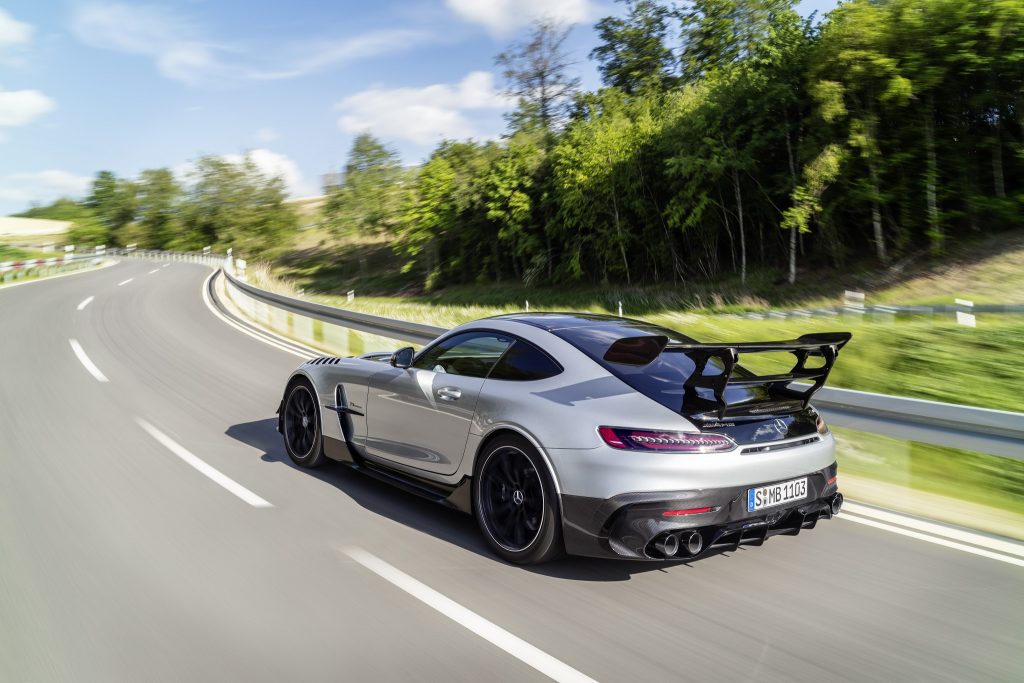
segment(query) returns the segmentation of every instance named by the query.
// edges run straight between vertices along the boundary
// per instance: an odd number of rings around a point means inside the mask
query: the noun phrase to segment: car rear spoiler
[[[800,402],[802,408],[806,408],[811,398],[825,383],[841,348],[851,339],[852,334],[847,332],[805,334],[795,340],[720,344],[705,344],[694,342],[670,342],[666,336],[647,336],[623,338],[613,343],[605,354],[604,359],[610,362],[637,365],[647,365],[665,351],[684,353],[694,361],[695,368],[684,384],[683,412],[692,414],[716,412],[719,419],[723,419],[729,406],[725,398],[726,387],[764,386],[774,401],[780,398]],[[753,375],[748,371],[738,376],[734,376],[741,354],[760,352],[791,352],[797,360],[787,373],[769,375]],[[723,365],[720,373],[705,374],[708,363],[714,357]],[[807,363],[810,358],[823,358],[822,366],[808,368]],[[714,401],[700,396],[699,389],[708,389],[713,393]],[[811,382],[809,387],[794,388],[789,385],[796,381]],[[774,412],[778,408],[767,408],[762,412]],[[754,409],[747,412],[759,412]]]

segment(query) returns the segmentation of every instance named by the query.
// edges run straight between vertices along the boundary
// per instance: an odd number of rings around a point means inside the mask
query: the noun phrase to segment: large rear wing
[[[683,411],[690,414],[716,412],[719,419],[723,419],[730,405],[724,396],[728,387],[758,386],[766,388],[771,406],[764,406],[761,410],[747,405],[745,413],[778,412],[780,399],[791,404],[799,402],[802,408],[806,408],[811,398],[825,383],[841,348],[851,339],[852,334],[847,332],[805,334],[795,340],[722,344],[705,344],[693,342],[670,342],[666,336],[631,337],[618,340],[610,346],[603,359],[611,362],[646,366],[664,352],[683,352],[695,362],[695,368],[684,384]],[[787,373],[754,376],[746,367],[742,373],[736,373],[741,354],[760,352],[791,352],[795,357],[795,363]],[[719,359],[722,372],[706,373],[710,359]],[[808,360],[822,358],[821,365],[808,368]],[[809,387],[791,387],[795,381],[811,382]],[[710,399],[700,395],[700,389],[710,390],[714,398]]]

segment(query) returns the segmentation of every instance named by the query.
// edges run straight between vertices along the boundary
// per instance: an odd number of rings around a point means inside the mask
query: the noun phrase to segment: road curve
[[[211,313],[200,294],[209,269],[193,264],[128,261],[109,268],[0,291],[0,681],[548,680],[883,681],[1021,680],[1024,676],[1024,568],[839,518],[795,538],[776,537],[764,545],[674,566],[572,559],[529,570],[504,564],[488,553],[470,517],[435,506],[334,465],[310,473],[290,466],[274,427],[273,412],[295,357],[240,332]]]

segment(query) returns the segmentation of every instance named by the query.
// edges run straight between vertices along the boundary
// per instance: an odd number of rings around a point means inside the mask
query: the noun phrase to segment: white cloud
[[[465,20],[483,25],[494,35],[506,35],[536,19],[549,19],[562,24],[573,24],[586,21],[595,16],[596,12],[590,0],[445,0],[448,7]]]
[[[209,38],[201,28],[187,19],[156,6],[131,5],[115,2],[95,1],[77,7],[72,15],[71,30],[80,41],[89,46],[150,57],[164,76],[191,85],[202,85],[244,80],[274,80],[298,77],[332,65],[405,49],[424,42],[429,37],[422,32],[398,29],[381,30],[341,40],[305,41],[300,45],[266,46],[248,50],[237,45],[227,45]]]
[[[259,170],[267,177],[281,177],[290,195],[294,197],[304,196],[315,194],[315,189],[307,185],[296,163],[285,155],[263,148],[249,150],[247,154]],[[227,154],[222,157],[233,163],[238,164],[244,162],[245,154]]]
[[[265,127],[259,129],[256,134],[256,138],[263,143],[267,143],[272,142],[278,139],[279,135],[273,128]]]
[[[27,172],[13,173],[3,176],[0,185],[0,199],[9,201],[27,203],[47,203],[64,196],[76,197],[84,194],[90,185],[92,178],[60,170],[51,169],[35,172]]]
[[[468,111],[504,109],[512,103],[494,87],[494,76],[490,72],[474,71],[457,84],[436,84],[420,88],[368,89],[345,98],[335,106],[343,112],[338,122],[340,129],[353,134],[369,130],[388,139],[404,140],[423,145],[435,143],[443,139],[456,139],[487,136],[476,129],[466,115]]]
[[[28,23],[22,22],[17,20],[1,7],[0,10],[0,48],[8,46],[26,44],[31,41],[34,31],[34,27]]]
[[[46,113],[53,110],[56,106],[55,102],[49,97],[37,90],[28,90],[6,91],[0,89],[0,128],[26,125]]]
[[[297,164],[286,155],[263,148],[258,148],[242,153],[231,153],[219,155],[227,162],[238,165],[244,163],[245,157],[249,156],[259,171],[268,178],[279,177],[283,180],[288,194],[292,197],[303,197],[319,194],[316,186],[306,182]],[[174,166],[172,170],[180,182],[188,184],[195,166],[193,162],[186,162]]]

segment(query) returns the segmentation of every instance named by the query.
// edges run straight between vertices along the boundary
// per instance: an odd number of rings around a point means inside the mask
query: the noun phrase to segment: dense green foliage
[[[214,156],[199,158],[192,166],[187,183],[181,184],[169,168],[145,170],[135,180],[120,178],[108,171],[98,172],[87,198],[79,202],[63,198],[46,207],[36,207],[18,215],[72,221],[67,241],[84,246],[95,245],[123,246],[134,244],[143,249],[199,250],[206,246],[221,250],[231,247],[238,253],[250,256],[269,256],[278,253],[297,228],[298,220],[292,208],[285,203],[286,193],[282,179],[264,175],[249,156],[237,162]]]
[[[818,21],[801,19],[790,0],[692,0],[679,6],[653,0],[624,0],[624,16],[603,18],[596,26],[601,43],[593,52],[606,86],[597,92],[576,93],[571,61],[561,51],[564,34],[547,23],[498,58],[518,104],[509,118],[509,133],[500,143],[445,142],[412,174],[378,173],[376,191],[359,186],[359,195],[400,203],[400,211],[382,210],[383,200],[333,206],[334,224],[390,231],[395,247],[426,289],[452,284],[514,280],[528,285],[573,283],[639,284],[707,281],[736,276],[744,284],[749,271],[775,271],[774,279],[795,281],[799,267],[847,267],[854,261],[888,262],[919,252],[942,253],[953,241],[1018,225],[1024,196],[1024,127],[1019,108],[1024,75],[1024,0],[849,0]],[[355,193],[358,173],[344,186]],[[393,158],[385,157],[380,169],[395,167]],[[360,146],[382,146],[364,138]]]

